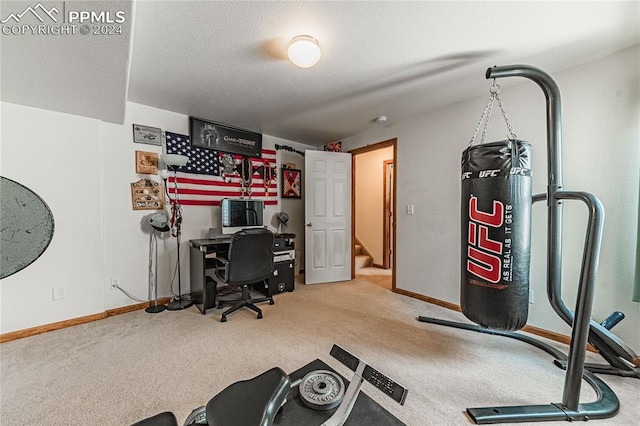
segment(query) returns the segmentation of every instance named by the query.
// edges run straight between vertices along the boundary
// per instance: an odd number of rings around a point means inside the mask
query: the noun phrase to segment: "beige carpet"
[[[126,425],[165,410],[175,411],[181,425],[192,410],[234,381],[249,378],[277,365],[292,372],[318,357],[349,378],[349,371],[328,355],[332,344],[336,343],[410,389],[405,406],[400,406],[365,383],[363,390],[408,425],[463,425],[471,423],[464,413],[465,407],[476,407],[561,402],[564,373],[552,365],[551,357],[530,345],[509,339],[421,323],[415,319],[420,315],[463,321],[461,314],[396,294],[359,279],[350,282],[307,286],[298,283],[294,292],[277,295],[275,306],[263,305],[264,319],[259,320],[247,309],[232,315],[227,323],[219,323],[219,310],[203,316],[193,306],[185,311],[154,314],[138,311],[95,322],[6,343],[0,345],[1,385],[0,423],[4,426],[31,425]],[[634,425],[640,417],[640,380],[606,376],[607,383],[617,392],[622,407],[619,416],[593,423],[605,425]],[[590,387],[584,383],[582,402],[592,401],[595,397]]]
[[[392,290],[392,269],[385,269],[374,267],[365,267],[357,270],[356,273],[356,278],[363,280],[388,290]]]

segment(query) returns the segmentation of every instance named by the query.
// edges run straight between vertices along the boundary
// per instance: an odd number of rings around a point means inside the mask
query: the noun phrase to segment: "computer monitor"
[[[259,228],[263,227],[264,204],[263,200],[240,199],[235,199],[225,198],[221,200],[221,228],[222,234],[232,234],[243,229],[252,228]]]

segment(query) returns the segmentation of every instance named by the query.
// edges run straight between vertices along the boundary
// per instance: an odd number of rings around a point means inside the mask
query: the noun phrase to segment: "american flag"
[[[241,186],[240,166],[241,156],[218,151],[191,146],[188,136],[170,132],[166,132],[166,153],[171,154],[178,154],[188,156],[190,161],[184,166],[179,168],[176,174],[177,190],[180,205],[219,205],[222,198],[238,198],[242,195]],[[276,205],[278,200],[277,193],[276,150],[262,149],[262,158],[250,158],[253,171],[251,187],[251,198],[263,200],[266,205]],[[174,178],[172,173],[167,182],[168,191],[172,198],[175,196]],[[265,174],[267,179],[262,179]]]

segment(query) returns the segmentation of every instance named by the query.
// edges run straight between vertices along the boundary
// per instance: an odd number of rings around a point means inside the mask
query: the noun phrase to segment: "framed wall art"
[[[262,146],[262,134],[257,133],[216,122],[190,117],[190,140],[192,146],[206,149],[210,149],[243,155],[256,158],[261,158]]]
[[[332,143],[331,143],[324,145],[324,151],[337,152],[342,152],[342,142],[340,141]]]
[[[133,139],[135,143],[140,143],[161,146],[163,141],[162,132],[160,128],[153,127],[136,124],[133,124]]]
[[[158,174],[158,154],[154,152],[136,151],[136,173],[145,174]]]
[[[301,170],[297,169],[290,169],[282,168],[282,198],[301,198]]]

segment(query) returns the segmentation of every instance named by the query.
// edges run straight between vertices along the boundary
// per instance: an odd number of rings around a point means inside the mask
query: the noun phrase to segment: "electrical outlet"
[[[408,204],[406,207],[407,215],[414,215],[414,205],[412,204]]]
[[[531,289],[529,291],[529,304],[533,304],[534,302],[534,291],[535,290]]]
[[[118,277],[112,277],[111,280],[111,288],[113,289],[117,289],[120,285],[120,278]]]

